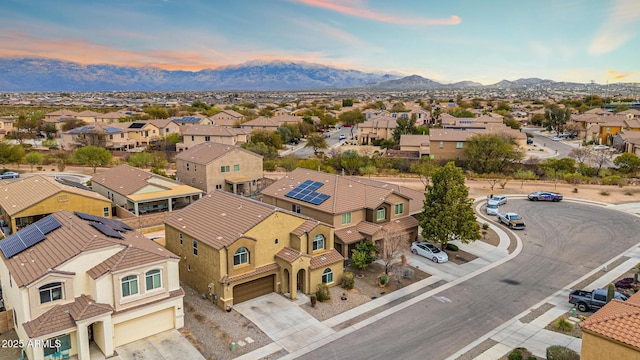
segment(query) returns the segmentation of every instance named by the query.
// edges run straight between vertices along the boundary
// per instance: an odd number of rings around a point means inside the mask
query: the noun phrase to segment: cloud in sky
[[[386,23],[406,25],[456,25],[461,23],[461,18],[455,15],[448,18],[422,18],[398,16],[374,11],[367,8],[366,3],[360,0],[291,0],[307,5],[317,7],[348,15]]]
[[[640,3],[636,0],[618,0],[600,28],[596,36],[591,43],[589,49],[589,53],[595,55],[602,55],[615,50],[629,41],[635,36],[640,18]]]

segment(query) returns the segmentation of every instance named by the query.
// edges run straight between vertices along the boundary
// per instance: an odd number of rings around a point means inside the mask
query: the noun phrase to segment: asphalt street
[[[301,357],[301,359],[444,359],[579,278],[637,243],[636,235],[640,230],[638,219],[631,215],[593,205],[588,205],[565,201],[558,203],[530,202],[526,200],[510,199],[502,211],[515,211],[522,214],[527,224],[527,230],[517,232],[524,244],[522,252],[513,259],[489,271],[441,292],[436,296],[427,299],[339,339]]]
[[[330,136],[329,138],[326,138],[328,148],[323,151],[328,152],[330,147],[337,145],[336,144],[344,142],[344,140],[339,140],[339,136],[343,133],[346,137],[346,140],[350,138],[350,127],[343,127],[339,130],[329,132]],[[304,147],[292,153],[296,156],[300,158],[305,158],[310,157],[313,153],[313,148]]]

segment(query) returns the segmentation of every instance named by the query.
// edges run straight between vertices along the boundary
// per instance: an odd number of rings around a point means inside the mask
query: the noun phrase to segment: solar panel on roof
[[[94,222],[90,222],[90,225],[97,229],[98,230],[105,235],[109,237],[121,239],[124,237],[122,235],[110,227],[100,223]]]
[[[310,180],[306,180],[295,188],[285,194],[285,196],[291,198],[318,205],[327,200],[330,196],[326,194],[322,194],[315,191],[325,184]]]
[[[3,253],[7,259],[8,259],[25,250],[26,248],[24,244],[20,238],[17,233],[9,236],[0,242],[0,249]]]
[[[44,240],[47,234],[61,226],[59,222],[53,216],[49,215],[41,219],[25,228],[6,238],[0,242],[0,249],[7,259],[12,257]]]
[[[45,239],[45,236],[40,230],[37,226],[32,225],[22,230],[18,235],[21,239],[23,244],[25,245],[25,249],[30,247]]]
[[[107,218],[101,217],[79,212],[74,212],[74,214],[84,220],[100,223],[116,231],[132,231],[133,228],[121,221]]]
[[[61,225],[55,217],[49,215],[37,221],[37,222],[33,224],[36,225],[41,231],[45,235],[54,230],[60,227]]]
[[[100,221],[101,218],[100,217],[84,213],[78,212],[74,212],[74,214],[84,220],[95,221]]]
[[[143,127],[144,127],[145,124],[143,123],[133,123],[128,127],[131,129],[139,129]]]

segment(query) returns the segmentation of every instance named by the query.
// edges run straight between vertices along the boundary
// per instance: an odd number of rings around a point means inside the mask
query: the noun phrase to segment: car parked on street
[[[603,145],[594,145],[593,148],[595,150],[604,150],[609,149],[609,146]]]
[[[345,134],[341,134],[339,137],[339,140],[343,140],[346,139],[346,135]]]
[[[578,310],[582,312],[598,310],[606,304],[607,293],[607,289],[596,289],[592,291],[578,290],[571,291],[569,295],[569,303],[574,304]],[[627,300],[628,297],[616,291],[614,293],[614,298],[623,301]]]
[[[560,137],[556,136],[554,137],[552,137],[551,140],[554,141],[560,141],[561,139]]]
[[[528,199],[532,201],[550,201],[557,202],[562,200],[563,199],[562,195],[557,193],[546,191],[538,191],[531,193],[528,195]]]
[[[527,136],[526,143],[526,144],[531,145],[529,144],[533,144],[533,139],[528,137]]]
[[[8,171],[1,174],[0,175],[0,179],[4,179],[19,178],[20,176],[20,174],[16,172],[10,171]]]
[[[486,210],[486,214],[489,215],[497,215],[497,214],[499,211],[499,205],[498,201],[494,200],[489,200],[487,201]]]
[[[498,205],[503,205],[507,203],[507,199],[506,196],[502,195],[493,195],[493,194],[487,196],[487,201],[493,200],[494,201],[498,202]]]
[[[411,248],[412,253],[422,256],[431,260],[436,263],[443,263],[448,261],[448,257],[447,253],[439,249],[434,245],[430,243],[426,242],[413,242]]]
[[[498,222],[507,225],[510,229],[515,230],[524,230],[526,226],[525,222],[521,216],[515,213],[510,212],[506,213],[498,212],[497,214]]]

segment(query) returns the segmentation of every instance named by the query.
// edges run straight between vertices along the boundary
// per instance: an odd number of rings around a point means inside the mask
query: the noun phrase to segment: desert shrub
[[[563,178],[567,183],[572,184],[582,184],[589,181],[589,177],[576,173],[568,173],[570,174],[565,174]]]
[[[275,171],[276,169],[276,165],[275,161],[269,160],[270,161],[265,161],[263,166],[265,171]]]
[[[633,286],[634,280],[635,279],[630,277],[628,278],[624,278],[620,280],[615,283],[615,287],[623,289],[631,289]]]
[[[516,348],[510,352],[508,356],[508,360],[522,360],[524,359],[522,350],[520,348]]]
[[[579,360],[581,356],[571,349],[563,346],[558,345],[554,345],[546,348],[546,356],[547,360]]]
[[[555,328],[559,330],[564,332],[568,332],[572,330],[573,328],[573,324],[563,317],[561,317],[554,323]]]
[[[320,284],[319,283],[316,293],[316,297],[318,301],[322,302],[326,301],[330,299],[330,296],[329,287],[324,283]]]
[[[447,250],[454,251],[458,251],[459,249],[457,245],[449,243],[447,243],[446,248]]]
[[[486,222],[482,224],[482,228],[483,230],[487,230],[489,227],[489,223],[486,223]]]
[[[349,290],[354,288],[355,279],[354,274],[353,272],[343,272],[342,281],[342,287],[345,289]]]
[[[610,175],[612,176],[607,176],[601,179],[603,185],[616,185],[621,186],[626,185],[626,182],[624,178],[620,176],[616,175]]]
[[[605,190],[606,191],[602,191],[601,190],[600,195],[606,196],[609,196],[610,194],[610,192]]]
[[[382,285],[386,285],[389,281],[389,276],[386,274],[381,274],[378,279],[380,284]]]

